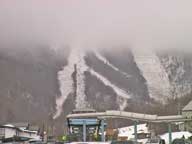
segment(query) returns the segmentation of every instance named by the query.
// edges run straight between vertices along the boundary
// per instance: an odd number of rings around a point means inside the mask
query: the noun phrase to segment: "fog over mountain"
[[[184,1],[174,0],[163,0],[158,2],[151,0],[146,1],[144,0],[139,1],[123,0],[121,2],[113,0],[100,1],[94,0],[93,1],[85,0],[78,1],[72,0],[69,1],[65,0],[61,0],[55,1],[49,0],[45,2],[44,0],[37,1],[29,0],[30,1],[20,0],[13,1],[7,0],[1,0],[0,5],[0,14],[1,20],[0,27],[1,35],[0,33],[1,43],[5,44],[18,43],[25,43],[29,42],[34,43],[49,44],[54,47],[60,47],[62,44],[71,46],[81,48],[110,47],[120,46],[143,49],[145,48],[170,49],[175,48],[189,50],[191,46],[191,22],[192,15],[190,6],[192,2],[189,0]]]
[[[167,0],[156,1],[152,0],[124,0],[120,1],[112,0],[101,1],[95,0],[69,0],[46,1],[42,0],[35,1],[33,0],[0,0],[0,49],[0,107],[1,121],[25,121],[41,122],[45,119],[53,120],[58,123],[64,120],[64,116],[69,113],[72,109],[89,107],[102,111],[108,109],[116,109],[133,111],[137,111],[136,103],[141,103],[148,106],[159,104],[166,104],[177,99],[188,97],[192,91],[191,77],[192,67],[191,51],[192,43],[190,39],[192,35],[192,18],[191,1]]]

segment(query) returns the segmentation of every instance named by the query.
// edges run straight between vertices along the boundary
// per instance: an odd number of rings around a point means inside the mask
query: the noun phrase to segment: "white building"
[[[21,129],[14,127],[16,126],[10,125],[2,125],[4,126],[0,126],[0,137],[3,138],[10,138],[16,136],[18,136],[18,134],[20,130]]]
[[[17,137],[23,137],[33,139],[38,139],[39,141],[40,137],[38,133],[38,130],[30,130],[28,125],[27,127],[22,126],[21,128],[11,124],[7,124],[5,125],[0,126],[0,139],[5,138],[5,139],[7,138],[11,138],[16,136]]]
[[[40,139],[40,136],[39,136],[37,131],[23,130],[21,131],[19,131],[18,136],[21,137],[25,137],[33,139]]]

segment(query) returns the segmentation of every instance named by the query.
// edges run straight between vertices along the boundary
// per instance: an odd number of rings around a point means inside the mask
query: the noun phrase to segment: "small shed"
[[[16,136],[18,136],[19,131],[22,131],[20,129],[12,125],[8,124],[6,125],[4,125],[0,126],[0,135],[1,139],[4,138],[8,138]]]
[[[182,114],[187,118],[191,118],[192,120],[192,101],[190,101],[182,110]]]

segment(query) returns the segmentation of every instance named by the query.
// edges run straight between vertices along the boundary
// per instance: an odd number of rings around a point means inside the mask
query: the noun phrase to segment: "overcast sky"
[[[96,47],[115,47],[122,46],[134,48],[162,48],[166,49],[170,48],[191,49],[192,45],[192,8],[191,10],[192,0],[0,0],[0,44],[21,43],[27,43],[25,42],[48,44],[57,47],[64,44],[73,47],[87,48]]]

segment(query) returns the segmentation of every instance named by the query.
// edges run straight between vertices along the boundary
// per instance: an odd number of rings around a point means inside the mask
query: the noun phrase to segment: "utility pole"
[[[72,77],[74,81],[74,97],[78,96],[77,95],[77,66],[78,65],[74,64],[74,75],[73,73]]]
[[[41,136],[42,134],[42,140],[44,143],[44,138],[45,134],[44,133],[45,129],[45,125],[43,121],[42,133]]]
[[[181,112],[181,104],[182,103],[178,102],[178,115],[179,115],[183,114]]]
[[[172,142],[172,124],[170,123],[168,123],[168,127],[169,137],[169,144],[173,143]]]
[[[101,136],[102,142],[105,142],[105,138],[104,129],[105,129],[104,124],[104,119],[102,119],[101,122]]]
[[[135,143],[137,143],[137,127],[138,121],[136,119],[134,122],[134,131],[135,139]]]

